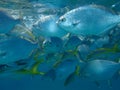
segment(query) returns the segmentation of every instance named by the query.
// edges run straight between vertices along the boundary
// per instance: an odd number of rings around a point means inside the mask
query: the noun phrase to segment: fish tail
[[[31,72],[36,73],[40,72],[38,70],[39,66],[44,60],[39,60],[41,61],[35,62],[36,63],[32,66],[31,71]],[[42,73],[38,73],[40,74]]]
[[[40,75],[44,75],[46,73],[38,71],[38,68],[40,64],[41,63],[43,62],[39,61],[39,62],[35,62],[31,68],[32,69],[23,69],[16,71],[16,73],[25,74]]]
[[[22,69],[15,72],[17,73],[26,74],[39,75],[44,75],[46,73],[38,71],[39,65],[43,62],[41,61],[37,62],[35,62],[31,68],[32,69]]]

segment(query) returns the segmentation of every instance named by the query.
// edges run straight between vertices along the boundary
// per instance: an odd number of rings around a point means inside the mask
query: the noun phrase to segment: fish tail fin
[[[31,73],[35,74],[44,75],[44,73],[43,72],[39,72],[38,70],[39,66],[44,60],[40,60],[36,62],[35,62],[32,67],[30,71],[31,71]]]
[[[35,65],[34,63],[31,69],[25,69],[17,70],[16,73],[25,74],[40,75],[44,75],[46,73],[38,71],[39,66],[41,62],[40,60],[39,62],[35,62]]]
[[[69,75],[66,79],[64,83],[64,86],[66,86],[73,82],[75,79],[75,73],[73,73]]]
[[[64,83],[64,86],[66,86],[71,83],[75,80],[75,76],[80,76],[80,66],[76,66],[76,67],[75,71],[68,76]]]

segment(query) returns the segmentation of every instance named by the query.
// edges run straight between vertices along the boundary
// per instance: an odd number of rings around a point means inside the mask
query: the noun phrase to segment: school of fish
[[[120,76],[120,24],[119,26],[120,21],[120,17],[119,12],[107,9],[105,6],[95,5],[92,4],[80,6],[75,8],[71,8],[65,7],[61,4],[59,4],[59,7],[50,5],[46,5],[40,0],[36,1],[32,0],[21,0],[26,3],[23,3],[18,0],[17,1],[11,0],[7,3],[2,0],[0,2],[0,62],[0,77],[7,77],[7,73],[24,76],[25,75],[32,75],[30,76],[37,75],[42,79],[60,80],[64,80],[64,85],[66,86],[72,83],[76,79],[80,79],[80,78],[89,80],[99,86],[100,86],[100,82],[109,81],[109,86],[112,81],[112,79]],[[7,5],[12,2],[14,7],[8,8],[4,6]]]

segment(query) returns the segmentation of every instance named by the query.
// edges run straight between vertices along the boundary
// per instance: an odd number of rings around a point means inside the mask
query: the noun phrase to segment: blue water
[[[3,90],[10,90],[8,89],[17,90],[50,90],[48,89],[53,90],[81,90],[79,89],[86,90],[91,90],[89,89],[94,90],[120,90],[120,84],[119,86],[120,80],[120,79],[116,81],[112,82],[112,88],[110,88],[110,87],[105,84],[107,83],[102,83],[101,89],[100,87],[99,89],[96,85],[96,84],[89,82],[86,80],[77,80],[68,86],[66,87],[63,86],[63,82],[61,81],[54,81],[56,82],[50,81],[40,80],[40,78],[35,76],[36,77],[30,78],[32,77],[28,77],[18,80],[20,79],[16,80],[18,79],[14,80],[16,79],[7,79],[7,78],[3,80],[0,80],[0,89]]]
[[[116,76],[116,78],[113,78],[111,84],[112,82],[112,86],[108,85],[107,81],[103,81],[100,83],[100,87],[96,85],[96,83],[87,79],[79,78],[77,76],[76,80],[71,83],[67,86],[64,86],[64,80],[50,80],[46,79],[44,80],[38,75],[23,75],[23,76],[16,74],[12,74],[8,72],[9,73],[5,73],[5,75],[0,74],[0,90],[120,90],[120,78]],[[118,12],[119,12],[120,9],[119,0],[16,0],[17,1],[19,2],[15,2],[15,0],[14,0],[2,0],[0,2],[0,10],[1,8],[8,9],[14,9],[23,10],[24,12],[24,8],[27,8],[26,6],[28,5],[28,9],[32,10],[30,9],[33,7],[29,6],[30,4],[30,3],[34,4],[35,3],[40,3],[44,5],[48,4],[48,8],[59,9],[59,8],[64,9],[65,7],[69,7],[67,8],[71,9],[75,8],[81,5],[96,4],[102,5],[108,8],[111,8],[113,4],[117,5],[112,9],[114,10]],[[31,39],[31,35],[30,37],[29,34],[25,35],[22,33],[21,34],[14,32],[13,35],[17,36],[22,35],[23,37],[27,37],[31,43],[36,44],[36,42],[34,42],[34,38]],[[31,20],[29,21],[24,21],[24,23],[27,28],[31,29]],[[28,10],[28,13],[26,10],[23,15],[24,16],[25,16],[29,14],[33,14],[32,12]],[[10,13],[16,18],[20,16],[19,15],[21,14],[17,13],[18,15],[17,15],[13,12],[14,13]],[[12,63],[13,67],[12,69],[17,67],[14,67],[14,63],[13,65]],[[42,6],[45,8],[47,8],[47,6]],[[25,66],[22,66],[18,68],[21,68]],[[56,13],[57,12],[52,12],[52,13]],[[18,51],[20,50],[18,47]],[[21,3],[24,2],[24,4]],[[64,13],[64,12],[65,11],[61,12]],[[37,14],[36,17],[38,17]],[[49,12],[50,13],[51,15],[51,12]],[[27,24],[30,23],[29,25]],[[16,56],[17,58],[17,53]],[[27,60],[29,59],[28,57]],[[12,2],[12,6],[11,4]],[[29,3],[29,5],[27,4]],[[42,13],[44,13],[43,11]],[[29,62],[28,60],[27,62]],[[16,3],[18,4],[15,4]],[[9,10],[8,11],[9,13]],[[45,13],[46,15],[46,12]],[[9,34],[8,35],[9,37]],[[31,60],[30,61],[31,63]]]

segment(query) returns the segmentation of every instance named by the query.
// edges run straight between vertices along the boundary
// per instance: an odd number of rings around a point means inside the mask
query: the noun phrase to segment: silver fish
[[[58,24],[58,26],[71,33],[74,34],[86,36],[93,35],[97,35],[102,34],[109,30],[111,28],[112,28],[117,25],[120,21],[120,16],[108,11],[104,8],[99,7],[101,6],[93,5],[89,5],[87,6],[83,6],[72,10],[66,13],[62,16],[59,19],[56,23]]]

